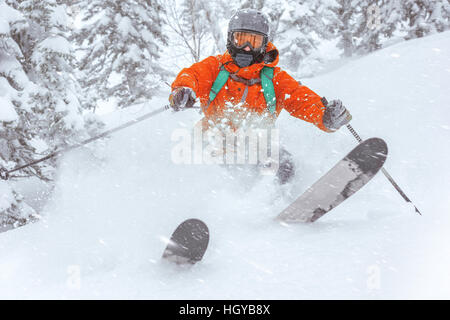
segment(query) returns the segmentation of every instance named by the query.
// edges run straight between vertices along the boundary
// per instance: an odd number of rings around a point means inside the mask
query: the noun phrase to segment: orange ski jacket
[[[272,117],[274,122],[283,108],[295,117],[312,123],[322,130],[329,132],[324,126],[322,120],[325,108],[321,101],[321,97],[307,87],[302,85],[277,66],[279,59],[278,49],[269,41],[265,61],[242,68],[237,67],[228,51],[224,55],[211,56],[187,68],[182,69],[172,84],[172,89],[180,87],[190,87],[199,99],[205,116],[203,120],[203,128],[205,129],[215,123],[223,123],[231,115],[236,116],[236,109],[231,113],[226,111],[229,106],[240,104],[240,108],[247,113],[258,114],[265,117]],[[230,76],[214,100],[208,106],[210,90],[222,66],[232,74],[244,79],[259,79],[261,69],[265,66],[274,68],[273,82],[276,98],[276,111],[274,115],[268,114],[265,98],[260,83],[249,85],[247,91],[246,88],[247,84],[235,80]],[[247,95],[242,102],[246,90]],[[238,129],[234,124],[234,129]]]

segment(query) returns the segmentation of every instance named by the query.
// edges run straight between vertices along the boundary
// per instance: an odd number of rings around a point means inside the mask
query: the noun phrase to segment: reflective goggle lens
[[[252,49],[259,49],[262,45],[264,40],[264,36],[259,34],[252,33],[246,32],[234,32],[233,34],[234,42],[235,46],[240,47],[244,46],[247,42],[248,43],[254,48]]]

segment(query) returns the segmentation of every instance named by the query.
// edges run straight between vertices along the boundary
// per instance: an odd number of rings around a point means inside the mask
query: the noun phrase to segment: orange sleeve
[[[275,74],[273,80],[277,101],[281,106],[283,108],[293,116],[314,124],[320,129],[327,132],[330,132],[323,124],[322,120],[325,108],[321,101],[321,97],[307,87],[300,84],[286,72],[279,69]]]
[[[211,56],[197,63],[195,63],[190,67],[182,69],[172,84],[172,89],[179,87],[188,87],[194,90],[196,94],[197,98],[199,98],[203,104],[208,102],[209,97],[209,93],[213,83],[217,76],[220,70],[220,64],[218,58],[214,56]]]

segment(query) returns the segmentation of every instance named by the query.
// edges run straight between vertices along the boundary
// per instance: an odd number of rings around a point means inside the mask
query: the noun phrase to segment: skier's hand
[[[350,113],[342,103],[342,101],[338,100],[333,100],[329,102],[323,97],[322,102],[326,108],[323,117],[323,124],[328,130],[333,131],[338,130],[342,126],[348,124],[352,118]]]
[[[175,111],[179,111],[185,108],[190,108],[194,105],[196,97],[195,93],[191,88],[185,87],[180,87],[173,90],[169,97],[170,107]]]

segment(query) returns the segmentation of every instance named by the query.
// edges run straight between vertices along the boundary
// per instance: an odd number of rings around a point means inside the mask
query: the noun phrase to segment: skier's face
[[[227,49],[229,49],[234,61],[240,68],[249,66],[257,62],[261,62],[265,48],[263,48],[263,45],[266,45],[265,35],[255,32],[241,31],[234,31],[228,35],[229,39],[228,40]]]

